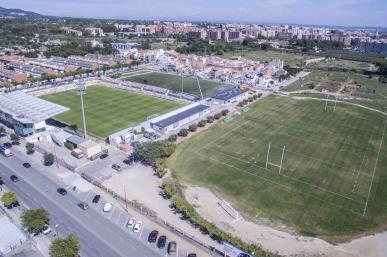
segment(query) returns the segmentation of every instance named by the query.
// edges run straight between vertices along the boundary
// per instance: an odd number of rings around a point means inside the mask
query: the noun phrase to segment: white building
[[[196,120],[202,119],[206,117],[206,116],[210,111],[210,107],[206,105],[199,103],[196,103],[189,105],[179,109],[158,117],[150,121],[151,127],[155,130],[161,133],[167,133],[175,130],[176,131],[183,127],[183,126],[188,124]]]
[[[241,100],[246,99],[248,96],[248,91],[243,90],[237,87],[232,87],[234,88],[227,89],[219,92],[213,96],[212,95],[212,100],[214,103],[221,104],[228,104],[240,101]]]

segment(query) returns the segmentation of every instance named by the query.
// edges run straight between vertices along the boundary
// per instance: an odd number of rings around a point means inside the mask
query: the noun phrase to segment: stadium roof
[[[22,123],[34,123],[46,120],[69,110],[69,108],[32,96],[21,91],[16,91],[0,95],[0,111],[12,115],[12,118]]]
[[[227,89],[219,92],[215,94],[212,98],[221,100],[226,101],[238,96],[247,92],[237,87],[232,87],[234,88]]]
[[[203,111],[211,107],[204,105],[198,105],[191,108],[173,115],[162,120],[158,121],[152,124],[162,128],[164,128],[169,126],[179,121],[189,117],[193,115]]]

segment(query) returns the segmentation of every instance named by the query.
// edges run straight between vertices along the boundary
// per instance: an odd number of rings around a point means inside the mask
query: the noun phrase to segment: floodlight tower
[[[84,104],[83,97],[86,93],[86,86],[84,81],[82,80],[80,80],[77,84],[78,88],[77,89],[79,96],[80,94],[81,103],[81,107],[83,123],[84,137],[86,140],[87,138],[86,121],[84,108]]]

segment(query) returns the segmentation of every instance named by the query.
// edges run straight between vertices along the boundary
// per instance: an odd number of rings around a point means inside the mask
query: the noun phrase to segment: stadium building
[[[16,134],[23,136],[27,136],[39,132],[46,131],[46,120],[69,110],[69,108],[43,100],[20,91],[13,92],[0,95],[0,121],[7,126],[13,128]]]
[[[155,130],[161,133],[167,133],[171,131],[179,129],[183,126],[195,120],[204,118],[206,114],[210,113],[210,107],[199,103],[195,103],[190,105],[189,105],[156,118],[151,121],[151,127]]]
[[[237,87],[234,87],[229,89],[223,90],[212,96],[212,101],[219,104],[227,104],[239,101],[245,99],[247,96],[248,98],[248,91],[243,90]]]

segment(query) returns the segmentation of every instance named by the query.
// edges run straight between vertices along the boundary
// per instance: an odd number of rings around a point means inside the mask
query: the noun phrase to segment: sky
[[[195,21],[215,21],[265,23],[281,23],[323,25],[364,26],[387,27],[387,0],[0,0],[0,6],[8,8],[18,8],[37,12],[42,14],[59,16],[118,19],[174,20]]]

